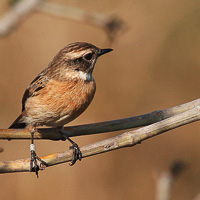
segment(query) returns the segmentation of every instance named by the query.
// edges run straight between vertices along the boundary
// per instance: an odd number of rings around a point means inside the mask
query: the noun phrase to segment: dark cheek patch
[[[77,71],[79,71],[88,72],[91,66],[91,63],[81,58],[77,58],[79,59],[72,60],[68,60],[68,66],[72,66],[70,67]]]
[[[91,64],[85,61],[80,64],[78,70],[79,68],[79,71],[87,72],[89,69],[91,65]]]
[[[78,58],[74,60],[71,59],[67,60],[67,66],[72,68],[73,69],[77,71],[88,72],[90,71],[92,64],[90,61],[85,60],[81,57],[79,58]]]

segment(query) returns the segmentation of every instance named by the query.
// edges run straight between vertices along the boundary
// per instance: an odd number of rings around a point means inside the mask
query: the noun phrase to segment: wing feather
[[[22,101],[22,113],[25,109],[25,104],[27,99],[34,96],[38,95],[42,89],[46,86],[50,79],[44,72],[41,72],[31,83],[26,90],[23,96]]]

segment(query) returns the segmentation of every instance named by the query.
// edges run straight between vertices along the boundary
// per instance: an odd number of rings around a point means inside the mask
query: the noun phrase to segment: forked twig
[[[1,17],[0,15],[0,36],[6,36],[14,30],[26,17],[32,13],[32,11],[36,11],[36,10],[47,13],[52,15],[77,21],[84,23],[88,23],[101,28],[106,32],[108,37],[110,41],[113,41],[120,31],[123,30],[125,26],[123,21],[119,18],[118,17],[108,16],[104,14],[94,12],[92,13],[79,8],[61,5],[57,3],[47,2],[42,1],[44,0],[20,0],[10,7],[9,10],[5,12]]]
[[[187,111],[153,124],[133,131],[126,132],[118,136],[114,137],[92,144],[80,148],[84,159],[86,157],[102,153],[121,148],[133,146],[145,140],[165,132],[184,125],[190,123],[194,122],[200,119],[200,105],[199,105]],[[23,172],[28,172],[30,167],[30,159],[25,159],[21,160],[0,162],[0,173]],[[42,157],[40,158],[47,163],[47,167],[71,161],[72,157],[72,151],[70,150],[61,153],[57,153]]]
[[[67,131],[69,137],[73,137],[78,136],[95,134],[115,131],[128,129],[135,128],[143,126],[146,126],[181,113],[191,109],[195,107],[200,104],[200,99],[198,99],[193,101],[177,106],[164,110],[155,111],[150,113],[134,117],[126,118],[122,119],[103,122],[83,125],[75,126],[71,126],[65,127],[65,131]],[[31,137],[30,133],[28,130],[24,129],[0,129],[0,139],[7,139],[11,140],[14,139],[30,139]],[[58,140],[62,140],[63,136],[57,132],[55,128],[45,128],[37,130],[39,131],[35,133],[34,136],[35,139],[43,139]]]

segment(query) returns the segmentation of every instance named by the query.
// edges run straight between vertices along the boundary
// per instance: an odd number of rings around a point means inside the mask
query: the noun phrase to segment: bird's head
[[[101,49],[89,43],[81,42],[77,42],[68,45],[61,50],[60,51],[54,58],[52,62],[50,63],[49,68],[56,70],[58,73],[58,70],[64,71],[72,74],[75,76],[74,74],[79,75],[84,75],[88,77],[92,74],[95,64],[97,60],[100,56],[112,51],[112,49]]]

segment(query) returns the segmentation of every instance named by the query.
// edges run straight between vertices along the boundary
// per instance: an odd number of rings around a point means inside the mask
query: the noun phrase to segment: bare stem
[[[117,17],[108,16],[104,14],[95,12],[90,12],[79,8],[61,5],[57,3],[47,2],[42,1],[44,0],[21,0],[17,2],[14,5],[0,17],[0,36],[6,36],[10,33],[17,27],[18,27],[23,20],[34,11],[37,9],[39,11],[50,14],[54,16],[65,18],[72,20],[78,21],[82,23],[88,23],[94,26],[96,26],[102,28],[107,34],[108,37],[112,42],[115,38],[123,29],[124,30],[125,26],[123,21]]]
[[[54,2],[42,2],[40,7],[39,8],[40,11],[59,17],[60,17],[84,23],[88,23],[94,26],[101,28],[106,31],[108,37],[111,42],[115,39],[117,35],[126,29],[125,24],[121,19],[115,16],[109,16],[101,13],[95,12],[90,12],[76,7],[68,6],[64,6]]]
[[[121,130],[140,127],[143,126],[149,125],[162,120],[181,113],[193,108],[198,105],[200,105],[200,99],[198,99],[188,103],[177,106],[164,110],[155,111],[148,114],[133,117],[116,120],[97,123],[83,125],[75,126],[71,126],[65,127],[65,131],[67,132],[69,137],[72,137],[84,135],[88,135],[108,132]],[[29,130],[25,129],[0,129],[0,139],[30,139],[31,137]],[[35,139],[43,139],[58,140],[62,140],[63,136],[57,132],[55,128],[45,128],[37,130],[39,131],[35,133],[34,136]]]
[[[170,130],[184,125],[190,123],[194,122],[200,119],[200,106],[196,106],[196,107],[189,110],[180,114],[173,116],[169,118],[153,124],[133,131],[126,132],[120,135],[92,144],[82,147],[81,150],[83,158],[94,155],[107,152],[113,150],[126,147],[133,146],[147,139],[155,136]],[[0,173],[23,172],[28,172],[30,167],[29,164],[31,159],[24,159],[20,160],[0,162]],[[71,161],[72,157],[72,151],[71,150],[60,153],[57,153],[42,157],[40,158],[47,163],[47,167]]]
[[[41,0],[20,0],[20,1],[11,7],[0,19],[0,36],[5,36],[9,34],[13,29],[17,27],[24,18],[29,14],[40,4]]]

